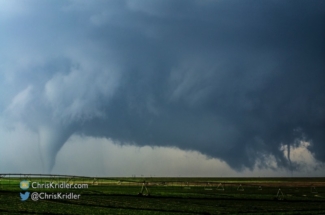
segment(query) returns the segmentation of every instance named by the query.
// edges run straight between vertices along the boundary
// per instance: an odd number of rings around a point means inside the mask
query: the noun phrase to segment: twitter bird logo
[[[24,193],[20,193],[21,201],[25,201],[29,198],[30,192],[26,192]]]

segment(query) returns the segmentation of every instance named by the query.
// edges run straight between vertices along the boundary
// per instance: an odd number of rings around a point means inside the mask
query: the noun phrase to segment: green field
[[[325,178],[103,178],[69,177],[58,176],[46,177],[3,176],[0,181],[0,214],[123,214],[127,215],[131,214],[183,214],[301,214],[325,214]],[[34,201],[30,199],[24,201],[20,201],[20,190],[19,183],[23,179],[44,184],[52,183],[84,183],[89,185],[88,189],[28,189],[29,192],[64,193],[71,193],[80,194],[80,200],[69,200],[55,199]],[[143,181],[147,182],[143,188],[143,195],[139,195],[143,185]]]

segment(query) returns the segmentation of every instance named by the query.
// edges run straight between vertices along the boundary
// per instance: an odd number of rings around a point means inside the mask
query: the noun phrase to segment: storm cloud
[[[0,104],[1,116],[8,128],[16,122],[24,123],[29,129],[37,133],[45,171],[53,169],[57,152],[73,134],[112,139],[115,144],[143,146],[175,147],[185,150],[198,151],[210,157],[221,159],[234,169],[253,168],[258,160],[261,166],[268,167],[268,158],[272,155],[279,167],[298,170],[300,166],[291,161],[290,148],[294,149],[303,143],[318,162],[325,162],[325,25],[325,3],[321,1],[188,1],[122,1],[60,1],[44,2],[0,1],[1,48],[0,55]]]

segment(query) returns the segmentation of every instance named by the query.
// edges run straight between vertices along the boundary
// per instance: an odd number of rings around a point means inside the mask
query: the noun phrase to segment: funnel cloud
[[[258,164],[262,168],[273,168],[268,160],[271,156],[278,167],[298,172],[301,167],[289,156],[292,150],[298,153],[297,149],[302,142],[311,157],[321,163],[325,163],[325,36],[325,3],[321,1],[271,1],[265,2],[249,1],[145,1],[63,1],[43,2],[35,0],[30,2],[0,1],[0,24],[4,32],[0,37],[0,99],[1,121],[8,127],[21,123],[38,135],[39,151],[45,172],[51,172],[55,164],[57,154],[71,136],[76,135],[97,138],[107,138],[120,145],[163,147],[174,147],[184,150],[197,151],[211,158],[218,158],[237,171],[254,168]],[[1,142],[1,147],[6,147],[6,143]]]

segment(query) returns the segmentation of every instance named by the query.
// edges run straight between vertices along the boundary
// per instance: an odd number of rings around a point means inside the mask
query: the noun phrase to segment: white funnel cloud
[[[42,162],[43,164],[43,168],[44,172],[50,173],[55,163],[55,159],[58,152],[67,140],[71,135],[71,132],[69,132],[69,129],[65,129],[64,127],[55,126],[51,125],[47,125],[45,126],[41,126],[38,131],[39,135],[39,144]]]

